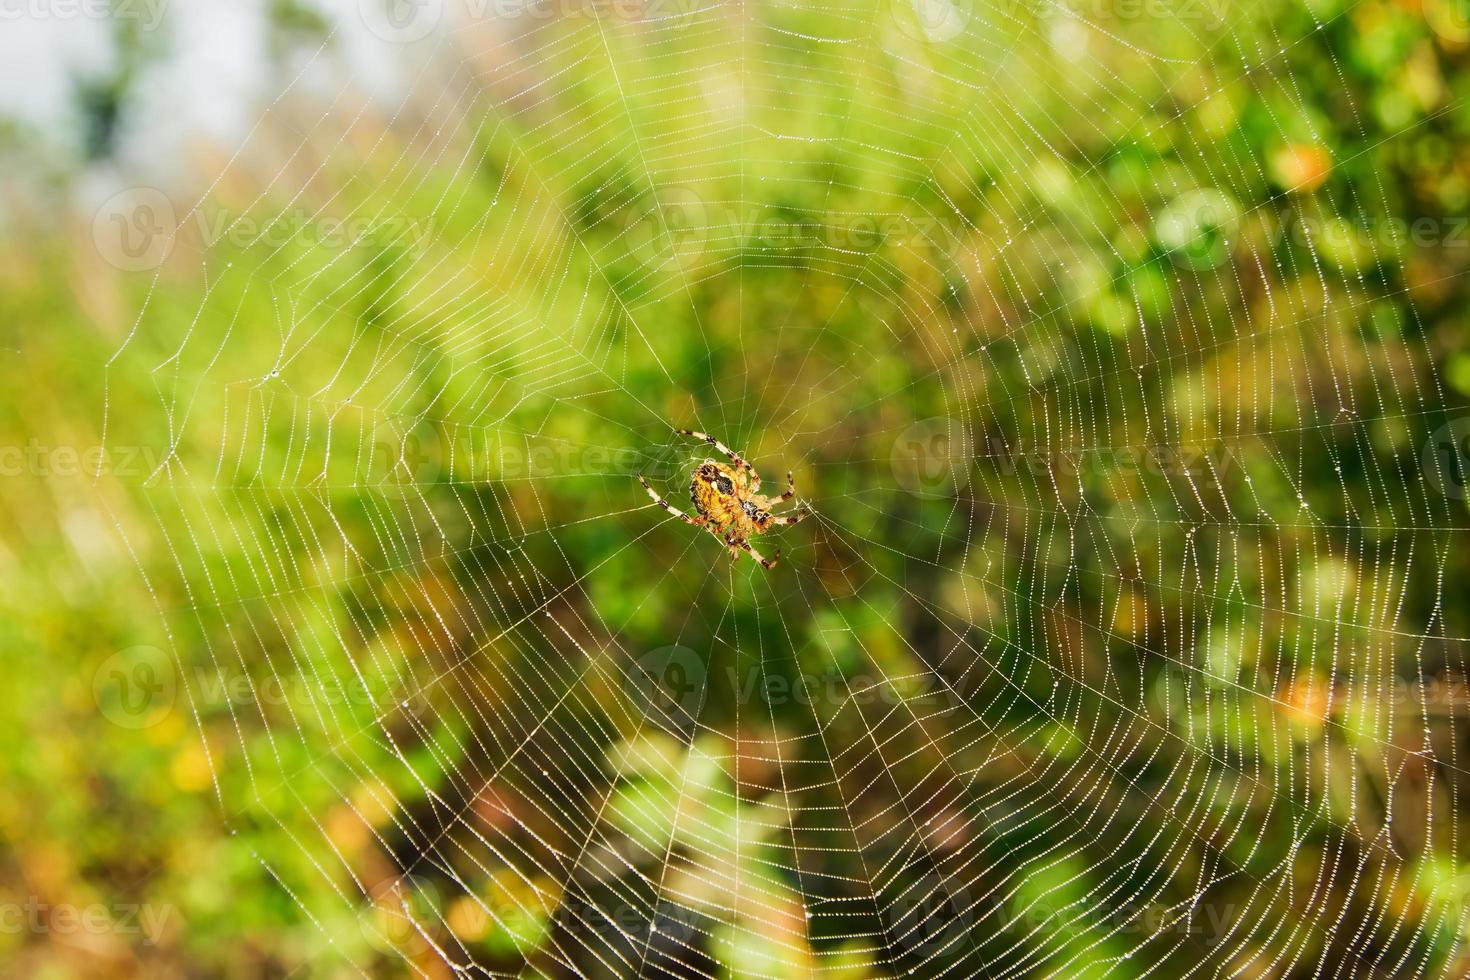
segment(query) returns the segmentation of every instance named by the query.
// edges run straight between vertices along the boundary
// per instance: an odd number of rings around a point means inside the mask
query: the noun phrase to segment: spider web
[[[174,308],[159,290],[107,368],[107,443],[157,445],[146,533],[122,526],[157,601],[222,812],[312,934],[298,955],[330,972],[544,976],[1457,976],[1464,971],[1457,708],[1442,692],[1465,668],[1446,610],[1465,524],[1438,455],[1420,450],[1446,417],[1431,350],[1376,226],[1398,203],[1377,171],[1366,109],[1322,95],[1345,80],[1339,49],[1355,9],[1167,3],[1136,17],[1117,4],[691,3],[445,10],[424,38],[396,47],[407,94],[388,105],[340,66],[336,35],[294,64],[280,96],[180,223],[169,267],[201,269],[197,306]],[[684,426],[712,433],[752,461],[774,488],[790,468],[811,520],[752,542],[782,562],[768,573],[652,506],[634,477],[645,472],[674,503],[706,447],[675,435]],[[1330,134],[1354,155],[1327,157]]]

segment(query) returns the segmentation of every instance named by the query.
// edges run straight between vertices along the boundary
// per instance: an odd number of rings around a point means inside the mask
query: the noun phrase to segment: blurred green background
[[[395,20],[364,4],[264,3],[242,30],[224,5],[127,7],[91,21],[33,5],[12,21],[96,34],[45,113],[20,111],[48,90],[17,76],[0,139],[0,569],[6,663],[0,828],[0,971],[15,976],[737,976],[1470,976],[1466,699],[1470,208],[1470,20],[1457,2],[773,3],[419,7]],[[653,507],[633,477],[645,471],[678,506],[702,448],[673,429],[714,432],[778,485],[788,468],[815,518],[754,543],[782,563],[767,573]]]

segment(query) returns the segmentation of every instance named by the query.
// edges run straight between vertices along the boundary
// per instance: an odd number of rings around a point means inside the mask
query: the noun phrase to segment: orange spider
[[[780,557],[780,551],[771,559],[765,559],[749,543],[748,538],[764,533],[775,526],[795,525],[812,512],[803,505],[794,516],[778,516],[772,513],[774,508],[796,496],[792,474],[787,474],[788,490],[783,494],[772,499],[758,493],[762,482],[758,473],[751,465],[711,435],[680,428],[680,434],[704,441],[724,454],[734,467],[707,458],[695,469],[690,486],[691,497],[697,516],[692,517],[672,506],[652,488],[642,474],[638,476],[640,483],[657,504],[685,523],[708,530],[729,549],[732,560],[737,560],[741,551],[748,553],[766,569],[774,568]]]

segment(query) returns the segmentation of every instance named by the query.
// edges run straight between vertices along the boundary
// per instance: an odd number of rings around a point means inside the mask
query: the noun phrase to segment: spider
[[[794,479],[788,471],[786,492],[778,497],[767,497],[759,493],[762,478],[751,465],[711,435],[680,428],[680,434],[706,442],[728,458],[732,466],[708,458],[695,468],[689,492],[698,516],[692,517],[672,506],[652,488],[641,473],[638,478],[643,487],[658,505],[689,525],[704,528],[724,543],[734,561],[743,550],[766,569],[774,568],[780,557],[780,550],[770,559],[763,558],[748,542],[748,538],[764,533],[773,527],[797,524],[812,512],[803,505],[794,516],[776,516],[771,510],[795,496]]]

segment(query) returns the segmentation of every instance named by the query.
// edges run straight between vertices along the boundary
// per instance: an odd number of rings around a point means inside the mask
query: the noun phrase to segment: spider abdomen
[[[734,526],[743,515],[742,501],[732,482],[720,473],[712,479],[702,469],[691,482],[691,498],[697,512],[708,519],[711,524],[722,531]]]

